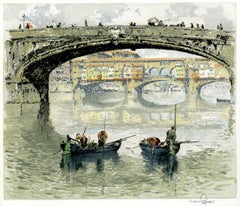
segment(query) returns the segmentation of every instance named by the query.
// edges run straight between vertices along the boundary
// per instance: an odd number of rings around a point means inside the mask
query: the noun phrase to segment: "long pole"
[[[176,106],[175,104],[174,115],[174,125],[176,129]]]
[[[104,130],[105,132],[106,122],[106,115],[104,118]]]

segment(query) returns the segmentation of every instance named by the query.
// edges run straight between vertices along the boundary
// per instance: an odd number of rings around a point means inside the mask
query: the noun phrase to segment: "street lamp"
[[[25,20],[26,18],[25,13],[22,17],[23,25],[23,30],[25,27]]]

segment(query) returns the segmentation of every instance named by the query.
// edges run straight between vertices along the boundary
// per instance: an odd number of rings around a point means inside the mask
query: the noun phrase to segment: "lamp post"
[[[23,30],[25,27],[25,20],[26,18],[25,13],[22,17],[23,25]]]

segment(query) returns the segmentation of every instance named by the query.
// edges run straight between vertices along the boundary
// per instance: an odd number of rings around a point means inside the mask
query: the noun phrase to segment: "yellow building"
[[[178,79],[185,79],[189,75],[190,78],[197,79],[204,77],[215,78],[229,77],[228,71],[221,66],[217,63],[204,58],[185,59],[183,58],[141,58],[135,53],[131,51],[118,50],[116,51],[101,52],[72,60],[72,80],[74,85],[78,84],[79,81],[89,82],[90,81],[128,81],[132,80],[139,81],[143,80],[144,78],[159,77],[159,76],[168,78],[171,77]],[[207,71],[208,75],[203,76]]]

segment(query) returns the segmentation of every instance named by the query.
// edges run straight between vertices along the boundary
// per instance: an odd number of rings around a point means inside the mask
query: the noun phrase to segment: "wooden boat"
[[[151,144],[147,143],[144,138],[144,140],[142,140],[139,144],[141,148],[143,153],[151,155],[165,156],[169,154],[169,147],[166,145],[161,145],[163,144],[156,145],[156,146],[153,151]],[[197,143],[200,141],[196,141],[187,140],[185,141],[176,142],[175,145],[175,149],[174,147],[175,153],[176,154],[178,153],[180,149],[180,145],[184,143]]]
[[[75,143],[71,143],[71,154],[95,154],[112,152],[117,151],[120,149],[123,140],[124,141],[128,139],[137,135],[132,135],[127,137],[121,138],[120,139],[107,143],[105,143],[103,147],[99,147],[97,144],[97,143],[89,144],[85,147],[82,147],[82,146],[78,144],[78,141],[68,136],[72,141],[77,142]],[[60,145],[61,149],[60,150],[64,151],[66,143],[66,142],[63,141]]]
[[[222,99],[218,98],[215,100],[219,103],[230,103],[232,101],[229,99]]]
[[[87,146],[84,148],[77,144],[73,143],[71,143],[71,154],[95,154],[111,152],[119,150],[121,146],[122,140],[123,139],[118,139],[118,140],[111,142],[107,143],[102,147],[98,147],[97,145],[89,147],[90,146]],[[62,143],[61,144],[61,149],[64,150],[66,143],[64,142]]]
[[[77,144],[73,143],[71,143],[71,154],[69,155],[62,154],[62,158],[60,162],[60,167],[69,170],[67,171],[72,171],[77,170],[85,165],[90,162],[95,162],[97,166],[97,170],[101,170],[102,166],[102,162],[105,160],[110,160],[110,159],[115,162],[118,162],[118,155],[117,151],[120,149],[122,142],[128,138],[130,137],[125,137],[112,142],[106,143],[103,147],[99,147],[97,144],[89,146],[89,145],[84,148]],[[64,151],[64,150],[66,143],[62,142],[60,146],[61,146],[61,150]],[[130,136],[131,137],[134,135]]]
[[[139,143],[139,145],[140,147],[145,154],[149,154],[156,155],[165,156],[169,154],[169,149],[167,145],[160,145],[162,144],[156,145],[157,146],[153,149],[151,145],[151,144],[145,142],[147,141],[143,140]],[[175,145],[175,154],[177,154],[179,152],[181,143],[184,143],[182,142],[177,142]]]

